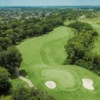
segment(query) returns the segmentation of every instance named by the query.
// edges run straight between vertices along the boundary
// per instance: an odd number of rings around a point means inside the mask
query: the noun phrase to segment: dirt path
[[[33,83],[28,79],[22,76],[19,76],[19,80],[20,79],[25,82],[27,83],[30,88],[34,87]]]

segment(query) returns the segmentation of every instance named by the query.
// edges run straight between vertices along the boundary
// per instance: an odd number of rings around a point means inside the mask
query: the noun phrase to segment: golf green
[[[73,91],[79,88],[80,84],[80,80],[77,74],[73,71],[68,70],[64,70],[60,68],[55,68],[57,69],[45,69],[41,72],[42,78],[43,76],[46,82],[46,80],[49,81],[50,80],[55,82],[56,83],[56,87],[61,90],[64,91]]]
[[[56,28],[51,32],[45,35],[38,37],[31,38],[24,41],[19,45],[17,47],[20,51],[22,55],[23,59],[20,70],[22,69],[26,71],[27,73],[27,74],[26,78],[30,79],[34,85],[36,87],[41,90],[46,91],[49,95],[53,96],[56,100],[100,100],[100,77],[97,76],[97,75],[90,71],[84,68],[78,66],[72,65],[63,65],[64,62],[67,56],[65,50],[64,46],[67,44],[68,39],[74,36],[72,29],[69,29],[71,28],[65,26],[61,26],[61,27]],[[93,82],[94,90],[92,91],[88,90],[84,88],[82,83],[82,79],[91,79]],[[52,81],[56,83],[56,87],[53,89],[48,88],[44,83],[48,81]],[[13,82],[15,86],[16,85],[19,83]]]

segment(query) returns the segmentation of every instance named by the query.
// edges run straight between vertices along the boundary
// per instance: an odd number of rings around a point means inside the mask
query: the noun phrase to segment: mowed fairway
[[[57,100],[100,100],[100,79],[98,76],[91,72],[83,68],[73,65],[63,65],[64,61],[65,60],[67,55],[66,54],[64,47],[67,43],[67,40],[73,36],[74,35],[70,28],[63,26],[56,28],[53,31],[46,35],[29,39],[23,42],[19,45],[17,47],[20,51],[22,53],[23,61],[21,65],[21,69],[23,69],[27,72],[27,76],[26,77],[32,81],[35,86],[36,87],[40,89],[48,92],[48,94],[52,95]],[[84,78],[88,78],[92,80],[93,80],[94,84],[93,85],[95,89],[92,91],[85,89],[82,84],[82,79]],[[44,85],[46,81],[54,81],[56,84],[56,88],[52,89],[50,89]]]

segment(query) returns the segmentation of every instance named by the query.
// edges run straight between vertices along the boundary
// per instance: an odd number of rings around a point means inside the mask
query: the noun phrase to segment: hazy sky
[[[0,6],[36,6],[49,5],[100,5],[100,0],[0,0]]]

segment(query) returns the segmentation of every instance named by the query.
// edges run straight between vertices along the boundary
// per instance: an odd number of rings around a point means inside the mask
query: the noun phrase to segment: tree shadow
[[[24,76],[24,78],[27,74],[27,72],[23,69],[19,71],[20,76]]]

